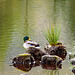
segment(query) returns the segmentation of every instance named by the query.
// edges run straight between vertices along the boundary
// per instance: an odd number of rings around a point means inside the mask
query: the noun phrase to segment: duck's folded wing
[[[37,45],[37,43],[32,41],[27,41],[27,44],[33,45]]]

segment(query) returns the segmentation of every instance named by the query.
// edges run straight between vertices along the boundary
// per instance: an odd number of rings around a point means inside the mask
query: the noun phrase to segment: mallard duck
[[[31,40],[30,39],[28,36],[26,36],[23,38],[24,42],[23,46],[26,50],[27,49],[30,47],[40,48],[40,45],[37,43]]]

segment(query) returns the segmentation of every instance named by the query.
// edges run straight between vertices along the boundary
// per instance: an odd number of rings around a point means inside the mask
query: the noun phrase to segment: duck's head
[[[26,36],[23,38],[24,42],[28,40],[30,40],[28,36]]]

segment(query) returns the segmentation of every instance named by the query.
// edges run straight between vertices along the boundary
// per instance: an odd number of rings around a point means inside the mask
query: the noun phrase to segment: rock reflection
[[[41,74],[41,75],[45,74],[43,75],[60,75],[59,72],[59,70],[43,70]]]

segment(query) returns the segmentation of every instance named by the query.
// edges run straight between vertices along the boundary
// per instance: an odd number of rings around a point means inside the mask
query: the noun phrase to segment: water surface
[[[39,43],[40,43],[42,51],[45,44],[48,43],[43,35],[43,31],[44,25],[54,25],[54,24],[59,26],[60,24],[61,26],[61,31],[60,38],[59,40],[67,47],[67,51],[71,51],[73,52],[72,48],[75,46],[75,1],[73,0],[0,0],[0,75],[19,75],[23,73],[25,73],[21,71],[16,69],[17,68],[11,67],[9,66],[10,62],[10,58],[12,58],[18,55],[19,54],[24,53],[26,50],[22,47],[23,41],[23,37],[26,35],[30,36],[30,38],[34,40]],[[66,59],[63,63],[63,67],[62,69],[58,71],[54,71],[44,70],[40,67],[33,68],[28,74],[29,75],[52,75],[73,75],[73,73],[71,73],[70,64],[68,62],[68,55]]]

